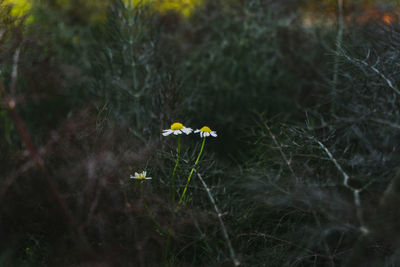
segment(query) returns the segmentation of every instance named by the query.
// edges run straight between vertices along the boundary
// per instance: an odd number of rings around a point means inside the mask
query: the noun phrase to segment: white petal
[[[134,175],[136,176],[134,177],[139,177],[139,175],[136,171]]]
[[[170,135],[173,131],[169,129],[165,130],[164,129],[162,135],[165,136],[166,136]]]
[[[211,136],[210,135],[210,133],[208,132],[204,132],[205,137]]]
[[[135,176],[131,175],[130,174],[130,179],[135,179]]]
[[[180,130],[175,130],[173,131],[174,135],[178,135],[182,133]]]
[[[152,177],[147,177],[144,179],[149,180],[147,179],[152,179]]]
[[[200,137],[203,138],[203,133],[204,132],[200,131]]]
[[[181,131],[188,135],[189,134],[193,131],[191,128],[187,128],[185,126],[182,130],[181,128]]]
[[[196,133],[201,132],[199,131],[201,130],[197,129],[193,132]]]
[[[142,174],[144,177],[146,176],[147,172],[145,171],[143,171]]]
[[[213,130],[210,134],[212,135],[210,136],[217,137],[217,133],[214,131]]]

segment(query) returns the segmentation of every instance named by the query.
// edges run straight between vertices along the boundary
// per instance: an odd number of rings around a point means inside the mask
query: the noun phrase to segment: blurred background
[[[236,266],[297,266],[400,266],[400,153],[400,5],[396,0],[63,0],[0,0],[0,266]],[[170,198],[171,178],[176,156],[176,140],[173,136],[163,137],[161,132],[177,121],[195,129],[207,125],[218,133],[218,138],[208,138],[205,151],[196,170],[203,177],[215,201],[214,205],[198,177],[193,175],[185,205],[178,211]],[[182,192],[202,142],[196,135],[182,137],[181,160],[176,174],[178,194]],[[142,182],[128,178],[135,172],[146,171],[153,180]],[[223,219],[229,242],[217,217]],[[222,216],[215,213],[215,204]]]

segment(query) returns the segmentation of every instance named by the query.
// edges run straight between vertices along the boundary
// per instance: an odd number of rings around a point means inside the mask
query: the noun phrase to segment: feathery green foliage
[[[399,266],[400,233],[398,227],[400,136],[399,92],[400,23],[396,21],[389,25],[379,21],[352,22],[345,5],[343,40],[339,50],[335,47],[336,24],[327,13],[324,23],[307,24],[296,1],[207,1],[187,18],[172,12],[155,13],[151,6],[131,6],[115,0],[107,7],[106,21],[90,24],[81,12],[63,9],[49,1],[38,1],[32,11],[35,19],[27,24],[10,16],[10,9],[0,9],[0,81],[4,88],[1,93],[0,126],[0,266],[69,266],[73,265],[148,266],[231,266],[239,263],[244,266]],[[218,138],[208,138],[203,152],[202,139],[194,135],[182,136],[179,145],[179,164],[176,164],[176,139],[161,136],[162,130],[177,121],[197,129],[207,124],[218,132]],[[170,187],[181,197],[189,176],[191,179],[181,205],[171,199]],[[128,179],[132,173],[146,171],[151,180]]]

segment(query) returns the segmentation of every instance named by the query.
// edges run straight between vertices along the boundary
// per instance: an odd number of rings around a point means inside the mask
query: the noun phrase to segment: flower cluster
[[[172,134],[178,136],[178,151],[176,163],[174,169],[172,176],[173,184],[173,191],[175,190],[174,187],[175,182],[174,180],[175,172],[179,162],[180,146],[180,140],[179,135],[184,134],[188,135],[192,133],[199,133],[200,137],[203,138],[203,141],[200,152],[195,163],[195,167],[199,160],[204,148],[205,142],[206,137],[217,137],[216,131],[212,131],[209,126],[203,126],[202,128],[194,130],[191,128],[185,127],[182,123],[176,122],[170,126],[170,129],[163,130],[162,135],[167,136]],[[152,179],[150,177],[146,177],[146,170],[141,173],[135,172],[135,174],[130,176],[131,179],[142,180],[140,181]],[[189,174],[188,182],[186,186],[180,202],[181,203],[182,201],[194,169],[192,169],[190,176]]]
[[[162,136],[167,136],[171,134],[178,135],[184,133],[187,135],[193,132],[193,129],[185,127],[182,123],[176,122],[171,125],[170,129],[163,130]],[[217,135],[216,131],[212,131],[208,126],[204,126],[200,129],[198,129],[194,131],[194,133],[199,133],[201,138],[210,137],[208,136],[217,137]]]

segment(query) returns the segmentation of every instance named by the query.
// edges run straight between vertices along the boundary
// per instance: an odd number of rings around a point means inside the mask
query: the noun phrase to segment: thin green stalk
[[[165,247],[164,256],[164,266],[169,266],[169,260],[168,256],[169,252],[169,248],[171,240],[171,235],[169,231],[168,234]]]
[[[157,232],[161,235],[169,235],[169,231],[168,233],[163,230],[162,229],[161,225],[159,224],[154,216],[151,211],[144,198],[143,187],[143,183],[141,180],[140,185],[140,195],[143,201],[144,206],[146,211],[155,225],[156,227]]]
[[[176,194],[175,185],[175,176],[177,168],[179,164],[180,154],[180,135],[178,135],[177,138],[177,156],[175,165],[173,171],[172,175],[172,179],[171,198],[173,203],[175,203],[175,192]],[[168,230],[164,254],[164,266],[168,266],[168,258],[169,250],[171,239],[171,234]]]
[[[338,28],[336,40],[336,53],[334,62],[333,81],[333,97],[336,98],[337,96],[338,77],[339,69],[339,53],[341,52],[342,48],[344,24],[343,13],[343,1],[345,0],[337,0],[338,15]],[[332,101],[331,111],[335,111],[335,98],[333,102]]]
[[[179,203],[180,204],[184,203],[183,202],[184,197],[186,193],[188,186],[190,182],[191,178],[196,166],[198,163],[203,151],[205,144],[206,139],[204,136],[201,148],[197,158],[193,167],[188,177],[187,182],[181,197]]]
[[[176,163],[173,170],[172,177],[172,181],[171,198],[173,203],[175,203],[175,174],[177,169],[178,163],[179,165],[180,153],[180,135],[178,135],[177,138],[177,154]]]
[[[140,182],[140,194],[143,201],[144,206],[146,211],[155,225],[156,229],[157,232],[162,236],[166,236],[167,238],[166,240],[164,260],[164,266],[168,266],[168,254],[170,243],[171,238],[171,234],[170,231],[164,231],[161,226],[153,215],[143,196],[144,196],[143,191],[143,184],[144,183]]]

